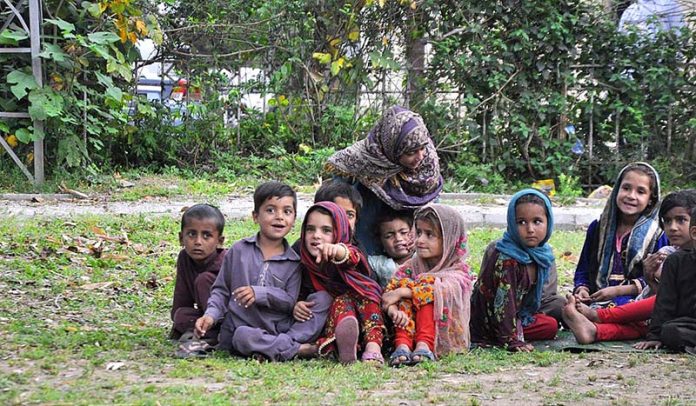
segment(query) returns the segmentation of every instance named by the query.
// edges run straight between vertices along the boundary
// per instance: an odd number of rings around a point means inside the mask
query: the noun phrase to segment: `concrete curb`
[[[42,217],[55,217],[62,218],[83,215],[128,215],[141,214],[151,216],[180,216],[183,209],[202,201],[189,199],[175,200],[158,200],[131,202],[114,202],[94,200],[75,199],[70,195],[35,195],[0,195],[0,215],[23,218]],[[453,206],[460,212],[469,227],[483,226],[500,228],[505,227],[507,206],[510,196],[498,195],[443,193],[440,198],[441,203]],[[577,229],[585,227],[600,215],[604,204],[603,200],[587,202],[580,201],[578,206],[553,207],[556,229]],[[241,219],[250,218],[253,207],[252,196],[232,196],[223,201],[214,202],[229,219]],[[298,219],[302,218],[312,203],[313,194],[299,193],[298,198]]]

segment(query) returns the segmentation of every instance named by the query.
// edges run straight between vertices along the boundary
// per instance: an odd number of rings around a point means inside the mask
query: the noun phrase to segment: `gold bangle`
[[[336,262],[335,258],[331,260],[332,263],[338,265],[345,263],[349,258],[350,254],[350,253],[347,246],[346,245],[342,243],[338,243],[337,245],[342,246],[345,251],[345,255],[341,260],[337,261]]]

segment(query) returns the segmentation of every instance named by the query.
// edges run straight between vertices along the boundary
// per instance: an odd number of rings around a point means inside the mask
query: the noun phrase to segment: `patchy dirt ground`
[[[506,368],[493,373],[478,374],[458,373],[434,373],[429,376],[432,388],[403,391],[403,382],[390,381],[377,389],[361,392],[360,404],[413,405],[431,404],[442,405],[566,405],[581,404],[606,405],[696,405],[696,358],[675,354],[649,355],[602,353],[573,355],[571,362],[546,366],[526,366]],[[10,402],[20,404],[27,403],[36,389],[49,387],[60,392],[73,391],[76,383],[89,376],[89,383],[95,390],[134,393],[156,391],[179,387],[195,388],[209,394],[237,392],[245,386],[243,382],[219,382],[201,377],[196,379],[167,377],[173,368],[171,363],[164,362],[161,369],[154,374],[151,368],[140,368],[132,363],[124,363],[124,367],[113,370],[104,367],[96,368],[85,362],[59,366],[58,373],[51,373],[38,361],[33,361],[21,367],[5,358],[0,364],[2,370],[16,375],[34,371],[33,375]],[[327,393],[321,404],[334,404],[331,394]]]

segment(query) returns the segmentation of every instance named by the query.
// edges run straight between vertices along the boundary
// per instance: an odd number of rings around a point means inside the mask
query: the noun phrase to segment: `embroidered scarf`
[[[619,174],[604,209],[599,221],[599,243],[597,253],[598,267],[596,281],[598,289],[608,286],[608,278],[611,273],[613,261],[622,261],[624,275],[628,280],[638,277],[636,266],[644,257],[652,251],[662,232],[659,223],[660,182],[658,173],[652,166],[643,162],[637,162],[625,166]],[[649,204],[646,209],[634,224],[628,237],[628,241],[622,258],[614,258],[616,239],[616,231],[619,219],[619,215],[616,200],[623,177],[627,172],[634,170],[638,165],[652,172],[656,181],[656,190],[652,191]]]
[[[553,232],[553,214],[550,200],[545,194],[535,189],[525,189],[513,195],[507,209],[507,228],[501,240],[496,243],[496,248],[500,253],[525,265],[535,263],[537,267],[537,277],[535,286],[525,297],[518,313],[523,326],[527,326],[534,322],[534,314],[538,312],[541,302],[543,287],[548,279],[549,270],[554,264],[555,258],[551,247],[547,243]],[[519,199],[527,195],[533,195],[538,197],[544,202],[547,218],[547,232],[545,238],[535,247],[527,247],[521,239],[516,222],[516,206]]]
[[[302,265],[308,270],[311,281],[316,290],[325,290],[335,297],[352,290],[358,294],[372,301],[381,303],[381,286],[370,277],[370,269],[366,256],[359,250],[349,245],[351,236],[350,227],[346,212],[339,206],[332,202],[319,202],[310,207],[306,214],[302,225],[300,255]],[[342,264],[338,265],[329,261],[317,264],[314,257],[308,251],[305,244],[305,229],[309,215],[320,207],[328,211],[332,217],[333,225],[333,244],[342,243],[351,248],[351,255],[355,252],[359,257],[357,265],[352,265],[350,259]]]
[[[465,224],[463,219],[456,209],[448,206],[437,204],[429,204],[416,211],[415,218],[423,215],[430,211],[437,217],[442,235],[443,253],[438,263],[432,269],[417,254],[400,267],[400,272],[410,269],[412,279],[417,280],[419,276],[423,275],[435,277],[434,292],[434,318],[436,325],[435,351],[437,355],[465,351],[469,348],[470,340],[469,322],[470,318],[470,302],[474,277],[465,261],[468,256],[468,239]]]
[[[356,178],[362,184],[374,192],[378,197],[392,208],[397,210],[418,208],[434,200],[442,190],[443,182],[440,172],[438,156],[427,129],[420,115],[402,107],[394,106],[389,109],[371,130],[366,138],[357,142],[351,146],[336,153],[328,159],[326,170],[339,176]],[[421,148],[425,147],[425,157],[417,169],[406,168],[399,163],[399,159],[402,154]]]

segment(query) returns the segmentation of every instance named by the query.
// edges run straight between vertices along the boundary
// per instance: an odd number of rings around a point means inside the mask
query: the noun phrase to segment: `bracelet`
[[[350,253],[347,246],[346,245],[342,243],[338,243],[337,245],[342,246],[345,251],[345,255],[342,260],[337,261],[334,259],[331,260],[332,263],[338,265],[345,263],[349,258],[350,254]]]

